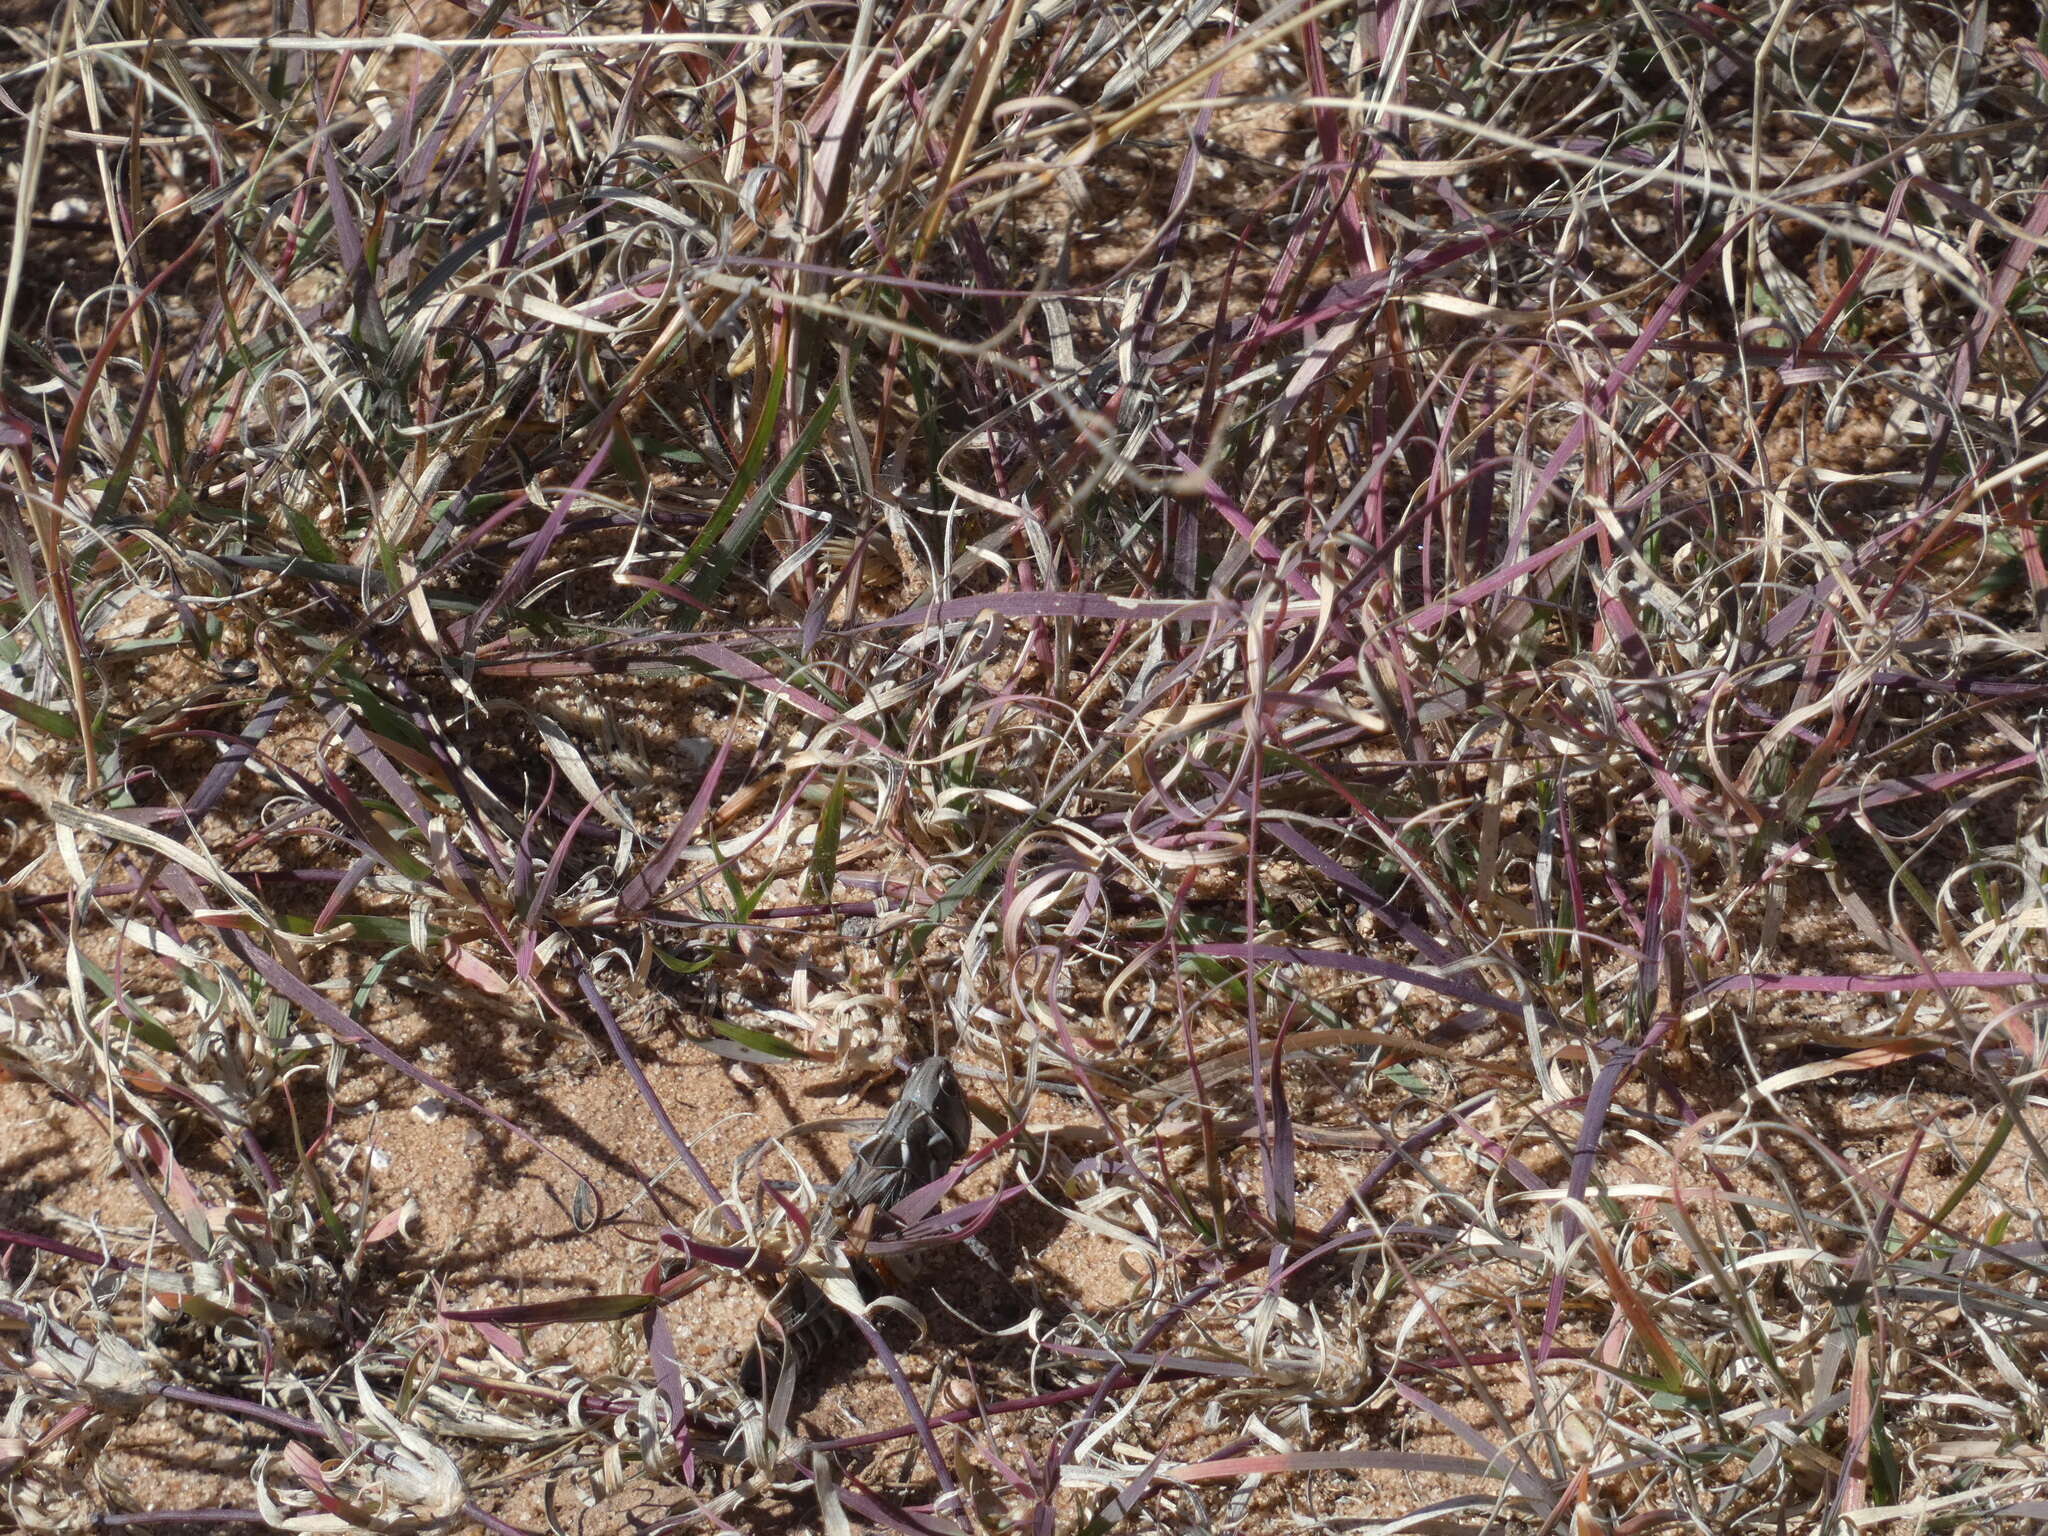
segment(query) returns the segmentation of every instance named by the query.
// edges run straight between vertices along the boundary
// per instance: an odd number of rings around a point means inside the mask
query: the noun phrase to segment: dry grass
[[[9,264],[0,316],[0,799],[8,907],[0,1040],[0,1516],[37,1532],[116,1528],[1052,1531],[1976,1532],[2048,1519],[2044,872],[2042,497],[2048,482],[2048,42],[2020,3],[1768,4],[971,0],[442,6],[72,0],[0,8]],[[710,1329],[712,1298],[845,1271],[806,1238],[845,1125],[802,1126],[819,1083],[886,1092],[933,1050],[956,1060],[980,1121],[969,1164],[851,1237],[902,1277],[843,1358],[764,1406],[736,1384],[751,1325]],[[498,1288],[466,1269],[487,1186],[419,1201],[429,1170],[479,1144],[545,1193],[578,1248],[501,1254]],[[377,1099],[451,1101],[382,1162],[367,1152]],[[594,1078],[608,1120],[549,1095]]]

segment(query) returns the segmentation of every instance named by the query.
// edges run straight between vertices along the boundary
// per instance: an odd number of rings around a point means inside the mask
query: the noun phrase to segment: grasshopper
[[[949,1060],[934,1056],[917,1065],[880,1128],[856,1144],[848,1168],[827,1194],[827,1213],[815,1229],[814,1238],[822,1246],[872,1211],[885,1211],[947,1173],[968,1147],[972,1126],[967,1104]],[[795,1275],[784,1285],[763,1321],[741,1370],[741,1389],[758,1398],[771,1398],[782,1376],[797,1373],[835,1339],[852,1330],[845,1313],[807,1276]],[[885,1279],[869,1260],[854,1255],[849,1266],[863,1301],[872,1301],[886,1290]]]

